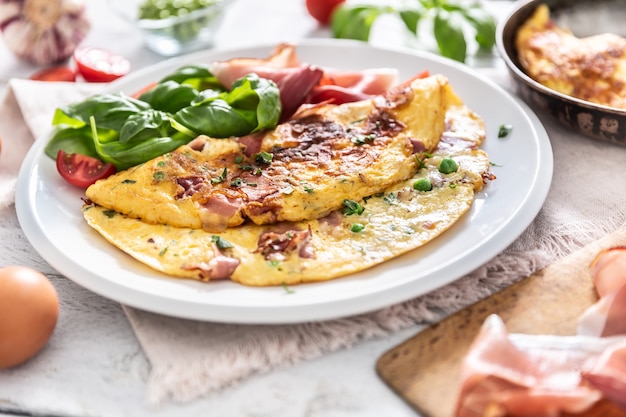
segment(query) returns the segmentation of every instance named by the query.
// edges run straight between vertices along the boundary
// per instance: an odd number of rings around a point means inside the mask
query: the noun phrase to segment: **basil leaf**
[[[178,112],[173,116],[174,120],[186,128],[198,134],[202,134],[217,138],[224,138],[232,136],[242,136],[250,132],[256,128],[256,115],[252,112],[236,111],[225,101],[221,99],[216,99],[206,104],[187,107]]]
[[[472,7],[468,9],[465,9],[461,11],[466,20],[473,26],[476,31],[475,39],[481,48],[489,49],[493,47],[495,43],[496,22],[494,18],[482,8],[478,7]]]
[[[275,127],[281,115],[280,94],[277,86],[273,81],[261,78],[254,74],[249,74],[233,82],[231,91],[218,94],[206,91],[199,95],[190,107],[185,108],[174,114],[174,120],[186,128],[198,133],[218,138],[234,136],[240,136],[257,131]]]
[[[152,89],[141,95],[139,99],[148,103],[152,108],[170,113],[174,113],[189,105],[199,94],[195,88],[189,85],[179,83],[175,81],[167,81],[158,84]]]
[[[229,92],[219,85],[206,67],[186,66],[176,72],[137,99],[120,94],[103,94],[90,97],[83,101],[56,110],[53,121],[57,128],[45,150],[48,156],[55,159],[58,150],[62,149],[69,153],[79,153],[95,157],[103,161],[113,163],[119,171],[174,150],[201,133],[216,137],[242,136],[252,132],[275,127],[281,115],[280,93],[276,84],[272,81],[250,74],[236,81]],[[203,88],[209,86],[216,88]]]
[[[166,136],[174,132],[169,121],[169,117],[166,113],[156,110],[150,109],[140,113],[130,116],[120,131],[119,138],[119,142],[124,143],[132,141],[143,141],[148,140],[153,137]]]
[[[390,11],[389,8],[370,5],[348,5],[344,3],[336,8],[332,16],[331,29],[333,36],[337,38],[352,39],[364,41],[368,41],[371,28],[375,20],[383,13]]]
[[[76,153],[93,157],[99,158],[91,138],[91,131],[88,125],[80,128],[73,129],[66,125],[60,125],[53,133],[50,140],[46,145],[44,149],[45,154],[51,158],[56,159],[58,151],[62,149],[67,153]]]
[[[174,72],[166,76],[159,81],[159,85],[168,81],[173,81],[179,84],[186,84],[200,91],[211,88],[212,89],[224,90],[224,87],[210,71],[207,66],[197,65],[187,65],[179,68]]]
[[[250,74],[240,79],[235,81],[232,86],[229,96],[231,105],[235,108],[256,112],[257,126],[250,133],[275,127],[279,120],[281,115],[281,111],[280,92],[277,86],[273,81],[259,77],[255,74]]]
[[[434,20],[434,35],[438,45],[441,55],[461,62],[465,61],[467,45],[462,27],[462,21],[459,14],[439,9]]]
[[[419,22],[425,14],[425,11],[421,9],[403,9],[398,12],[401,19],[407,28],[411,33],[416,34]]]
[[[119,131],[126,120],[132,115],[151,108],[148,103],[120,94],[101,94],[92,96],[81,102],[62,107],[61,110],[56,112],[53,120],[53,125],[62,124],[70,124],[74,127],[77,127],[89,124],[90,117],[94,117],[98,127],[115,130]],[[75,120],[69,123],[69,119]]]
[[[99,159],[108,162],[113,163],[119,171],[132,167],[176,149],[181,146],[189,142],[190,137],[178,133],[170,137],[154,137],[142,142],[122,143],[118,141],[103,143],[94,138],[93,141],[97,151]]]

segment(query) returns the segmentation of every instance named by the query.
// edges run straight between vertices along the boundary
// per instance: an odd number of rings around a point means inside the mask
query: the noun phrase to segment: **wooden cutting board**
[[[453,417],[458,386],[458,377],[462,359],[486,317],[494,313],[500,315],[510,333],[569,335],[577,334],[577,319],[586,308],[597,300],[590,274],[589,264],[601,249],[616,246],[626,246],[626,225],[607,236],[591,244],[505,289],[460,311],[423,331],[382,355],[377,362],[376,368],[379,375],[393,390],[423,415],[429,417]],[[602,416],[626,416],[626,411],[602,409]]]

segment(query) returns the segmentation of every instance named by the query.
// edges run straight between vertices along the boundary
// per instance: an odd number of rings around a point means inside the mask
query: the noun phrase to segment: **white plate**
[[[294,286],[291,293],[280,287],[252,288],[229,282],[204,283],[169,278],[146,267],[110,245],[84,222],[81,214],[82,192],[65,183],[57,174],[54,162],[43,153],[46,137],[39,139],[28,154],[20,172],[16,202],[19,219],[26,236],[41,256],[60,272],[80,285],[103,296],[137,308],[173,316],[222,322],[251,323],[280,323],[323,320],[366,312],[410,299],[454,281],[490,260],[514,241],[533,220],[546,199],[552,176],[552,152],[548,136],[535,115],[525,106],[489,80],[465,66],[436,56],[415,51],[379,49],[357,42],[329,40],[316,40],[298,44],[298,54],[303,61],[329,67],[352,69],[385,66],[399,68],[402,79],[406,79],[426,69],[433,73],[444,73],[468,106],[484,117],[489,132],[484,147],[496,165],[492,170],[498,178],[478,194],[471,211],[450,230],[424,247],[364,272],[327,282]],[[208,62],[236,57],[266,57],[272,46],[232,50],[211,50],[171,60],[132,74],[110,85],[109,91],[130,93],[184,64]],[[504,123],[513,124],[513,132],[503,140],[497,137],[499,126]]]

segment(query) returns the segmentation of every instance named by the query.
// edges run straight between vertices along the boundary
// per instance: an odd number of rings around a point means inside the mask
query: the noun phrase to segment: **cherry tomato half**
[[[130,63],[126,58],[103,49],[88,47],[81,47],[76,49],[73,56],[79,73],[87,82],[109,82],[121,77],[130,71]]]
[[[100,179],[105,178],[115,173],[116,169],[114,165],[110,163],[105,163],[95,158],[88,156],[75,153],[67,153],[60,149],[57,154],[56,163],[57,170],[62,177],[69,183],[81,188],[86,188]]]
[[[152,82],[143,87],[131,94],[131,97],[137,99],[142,95],[147,92],[153,89],[158,83],[156,82]]]
[[[306,7],[310,15],[317,20],[320,24],[324,25],[328,25],[333,11],[340,4],[345,2],[345,0],[305,0]]]
[[[69,67],[65,66],[56,66],[43,69],[31,75],[29,79],[33,80],[44,81],[59,81],[74,82],[76,78],[76,72]]]

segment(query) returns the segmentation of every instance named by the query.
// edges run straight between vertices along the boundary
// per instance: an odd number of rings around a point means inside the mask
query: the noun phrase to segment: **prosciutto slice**
[[[599,299],[596,303],[587,309],[579,319],[579,334],[601,337],[622,334],[626,334],[626,247],[615,247],[600,251],[591,264],[591,274]]]
[[[293,115],[300,105],[327,102],[338,104],[363,100],[383,93],[396,83],[398,79],[398,70],[394,68],[375,68],[358,71],[344,71],[307,64],[302,62],[297,55],[295,45],[281,44],[266,58],[237,58],[229,60],[214,62],[208,67],[221,84],[230,89],[234,81],[250,73],[255,73],[260,77],[273,80],[279,88],[283,108],[281,117],[281,121],[285,121]]]
[[[551,417],[564,413],[580,414],[590,409],[601,400],[607,400],[624,409],[626,416],[626,247],[615,247],[600,251],[589,267],[599,300],[587,309],[579,319],[578,336],[540,336],[508,334],[502,321],[496,316],[489,317],[471,346],[463,364],[462,383],[457,405],[457,417],[490,416],[524,416]]]
[[[266,58],[236,58],[224,61],[216,61],[210,64],[209,69],[222,85],[230,89],[234,81],[250,73],[255,73],[260,77],[272,80],[276,83],[279,89],[282,108],[281,121],[287,120],[304,101],[314,86],[320,82],[324,73],[319,67],[302,63],[297,56],[295,46],[287,44],[281,44]]]
[[[324,71],[324,76],[318,85],[313,88],[306,100],[309,103],[317,103],[329,101],[335,104],[340,104],[367,99],[373,96],[382,94],[397,83],[399,74],[397,69],[393,68],[373,68],[360,71],[343,71],[325,68]]]
[[[596,360],[612,341],[595,338],[519,335],[509,335],[502,320],[497,315],[491,315],[485,322],[464,360],[461,378],[462,384],[456,411],[456,417],[481,417],[485,415],[492,417],[508,416],[525,417],[553,417],[565,412],[570,413],[580,413],[590,408],[603,397],[602,392],[596,388],[584,382],[581,372],[590,361]]]

